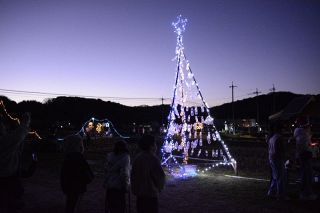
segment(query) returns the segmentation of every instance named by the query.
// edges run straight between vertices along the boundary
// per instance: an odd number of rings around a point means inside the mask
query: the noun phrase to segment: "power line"
[[[51,96],[66,96],[77,97],[90,98],[103,99],[122,100],[161,100],[159,101],[167,100],[171,100],[168,98],[159,98],[141,97],[125,97],[107,96],[99,96],[85,95],[81,95],[62,93],[56,93],[46,92],[32,91],[20,90],[2,89],[0,87],[0,92],[6,93],[9,94],[19,94],[32,95]]]
[[[128,101],[132,100],[141,101],[161,101],[162,103],[162,98],[148,97],[121,97],[113,96],[107,97],[101,96],[81,95],[62,93],[57,93],[45,92],[33,91],[21,90],[1,89],[0,87],[0,93],[10,94],[13,95],[17,95],[25,97],[39,96],[46,97],[52,97],[65,96],[74,97],[91,98],[107,100],[115,100],[124,101],[128,100]],[[244,98],[245,97],[249,95],[256,94],[254,93],[249,93],[251,94],[246,93],[243,91],[244,92],[238,95],[234,95],[234,99]],[[226,97],[224,98],[218,98],[214,100],[216,101],[220,101],[229,99],[231,97]],[[172,100],[172,98],[163,98],[164,101],[168,101]],[[272,89],[268,89],[270,90],[266,90],[263,92],[269,91]],[[238,86],[233,85],[236,87]]]
[[[259,88],[256,88],[256,91],[249,94],[250,95],[255,94],[256,95],[256,99],[257,111],[257,118],[256,123],[259,123],[259,110],[258,95],[261,93],[263,93],[257,89]]]
[[[274,85],[273,83],[273,87],[269,90],[274,93],[276,90],[275,86]]]
[[[269,90],[272,92],[273,103],[272,101],[272,112],[275,113],[276,106],[275,103],[276,105],[275,100],[275,93],[276,89],[273,83],[273,87]]]

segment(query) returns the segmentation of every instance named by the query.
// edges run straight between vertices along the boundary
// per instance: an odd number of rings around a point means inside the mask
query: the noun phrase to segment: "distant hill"
[[[296,94],[289,92],[275,92],[274,94],[272,93],[267,94],[236,101],[235,100],[234,105],[235,119],[256,118],[257,116],[257,105],[258,103],[259,116],[259,120],[263,121],[267,120],[269,115],[273,114],[279,111],[285,107],[291,100],[302,95]],[[211,108],[212,113],[215,118],[222,119],[232,119],[232,103],[227,103],[222,105]],[[274,109],[272,108],[274,103]]]
[[[91,99],[75,97],[60,97],[49,99],[44,103],[33,101],[25,101],[18,103],[12,101],[6,97],[0,96],[4,102],[10,114],[20,117],[22,112],[29,111],[32,115],[32,122],[33,128],[40,129],[47,128],[56,123],[67,122],[71,122],[75,128],[80,128],[84,122],[93,117],[101,119],[107,118],[113,122],[118,128],[127,129],[134,123],[139,124],[148,124],[152,123],[159,126],[162,122],[166,123],[170,107],[169,105],[145,106],[131,107],[108,101],[106,102],[99,99]],[[241,100],[234,102],[235,114],[235,119],[250,118],[256,118],[257,105],[258,100],[260,122],[267,121],[269,115],[273,114],[273,94],[275,99],[275,112],[279,111],[287,105],[292,99],[301,95],[288,92],[277,92]],[[227,103],[220,106],[213,107],[210,109],[213,117],[217,119],[232,119],[232,103]],[[320,99],[320,94],[315,97]]]
[[[162,122],[162,115],[166,117],[169,112],[169,105],[155,106],[144,107],[146,106],[131,107],[108,101],[106,102],[99,99],[91,99],[75,97],[60,97],[49,99],[44,103],[33,101],[23,101],[19,103],[12,101],[6,97],[0,95],[0,97],[4,102],[7,109],[10,114],[15,117],[20,117],[23,112],[31,112],[32,116],[32,124],[35,129],[47,128],[54,124],[68,122],[72,123],[76,128],[80,128],[84,122],[93,117],[100,119],[108,118],[112,123],[120,128],[128,127],[134,123],[139,124],[145,124],[155,122],[159,124]]]

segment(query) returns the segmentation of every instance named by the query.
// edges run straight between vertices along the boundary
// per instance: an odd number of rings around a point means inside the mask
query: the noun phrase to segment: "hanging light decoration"
[[[179,15],[176,22],[173,22],[174,31],[177,35],[177,43],[175,51],[176,68],[175,81],[172,101],[170,111],[168,118],[167,134],[165,137],[162,149],[162,165],[168,166],[172,172],[174,167],[183,168],[186,164],[190,164],[190,161],[195,162],[206,162],[206,164],[213,162],[210,166],[203,169],[199,169],[199,172],[203,172],[220,165],[232,165],[236,170],[236,162],[232,157],[227,147],[221,138],[214,124],[214,120],[211,116],[209,107],[204,99],[194,75],[184,52],[183,35],[186,29],[187,19]],[[209,150],[213,154],[209,155]]]

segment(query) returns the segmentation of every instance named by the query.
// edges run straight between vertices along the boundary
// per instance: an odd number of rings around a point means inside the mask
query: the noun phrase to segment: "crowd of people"
[[[300,174],[300,191],[299,198],[302,200],[316,200],[317,196],[312,189],[313,176],[312,157],[312,152],[310,148],[311,142],[311,126],[306,117],[299,117],[296,121],[296,127],[294,130],[293,135],[287,142],[283,136],[284,126],[284,122],[277,122],[272,124],[270,134],[267,140],[268,144],[269,162],[271,171],[270,186],[267,195],[268,197],[275,198],[282,200],[288,200],[289,198],[287,193],[288,181],[288,170],[285,168],[291,164],[288,159],[288,155],[286,152],[287,143],[295,142],[295,156],[292,158],[296,161],[295,163],[299,166]]]
[[[138,143],[140,151],[131,164],[128,147],[126,142],[122,140],[116,141],[112,152],[107,155],[105,166],[105,178],[103,184],[105,191],[105,213],[123,213],[127,212],[127,204],[126,195],[130,190],[136,196],[137,200],[136,206],[138,213],[158,213],[158,195],[163,188],[165,183],[165,174],[162,168],[156,153],[157,148],[154,137],[150,135],[143,135]],[[94,176],[88,164],[82,154],[84,150],[81,135],[72,135],[65,138],[65,157],[61,171],[61,186],[63,191],[66,196],[66,213],[71,213],[75,212],[79,199],[86,190],[86,185],[91,182]]]
[[[163,169],[157,156],[157,145],[154,136],[150,135],[143,135],[138,143],[139,152],[131,162],[128,146],[126,142],[122,140],[116,141],[112,152],[107,154],[104,171],[105,175],[104,180],[102,184],[105,190],[105,213],[125,213],[127,209],[128,198],[127,194],[131,192],[136,196],[136,207],[137,213],[158,213],[158,197],[164,186],[165,182],[165,174]],[[21,156],[24,144],[23,142],[29,131],[30,121],[30,114],[26,113],[22,115],[21,119],[12,118],[6,111],[2,101],[0,101],[0,197],[0,213],[13,213],[17,212],[23,203],[21,199],[23,192],[23,187],[20,181],[21,175]],[[79,134],[74,134],[65,138],[64,143],[64,149],[65,153],[60,176],[61,188],[66,197],[65,212],[70,213],[76,212],[77,206],[81,197],[86,191],[87,186],[94,178],[94,174],[83,154],[84,150],[84,136]],[[267,138],[269,154],[269,159],[271,174],[270,186],[267,195],[271,197],[283,200],[288,199],[287,192],[287,178],[285,166],[286,158],[286,142],[282,134],[283,130],[283,123],[277,123],[272,126],[271,135]],[[312,155],[309,149],[309,145],[311,141],[310,125],[306,120],[300,119],[297,123],[297,127],[294,131],[293,138],[296,145],[296,158],[300,166],[301,178],[301,182],[300,199],[307,200],[313,200],[318,198],[312,191]]]
[[[112,213],[125,213],[127,204],[126,195],[130,190],[137,198],[137,213],[158,213],[158,195],[163,188],[165,183],[165,174],[161,166],[160,161],[156,154],[157,148],[154,136],[150,135],[143,135],[138,143],[140,150],[131,165],[128,147],[126,142],[122,140],[117,141],[114,145],[113,151],[107,155],[105,166],[105,177],[103,185],[105,189],[105,212]],[[30,124],[30,114],[26,113],[19,119],[13,118],[8,114],[2,101],[0,101],[0,206],[0,213],[14,213],[19,212],[23,203],[21,199],[24,191],[20,179],[22,176],[21,172],[22,154],[25,138],[29,132]],[[75,213],[82,195],[86,192],[87,185],[93,180],[94,174],[83,154],[84,150],[84,143],[85,138],[79,134],[74,134],[64,138],[64,160],[61,167],[60,180],[61,188],[66,198],[65,213]]]

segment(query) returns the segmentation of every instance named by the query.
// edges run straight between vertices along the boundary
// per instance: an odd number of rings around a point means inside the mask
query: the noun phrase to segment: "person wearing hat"
[[[305,117],[299,117],[297,120],[297,127],[294,131],[294,136],[293,136],[296,142],[296,157],[298,161],[300,164],[301,180],[301,184],[300,199],[305,200],[313,200],[317,199],[317,196],[313,193],[312,186],[312,154],[309,144],[310,146],[311,140],[311,132],[310,125],[308,121]]]

